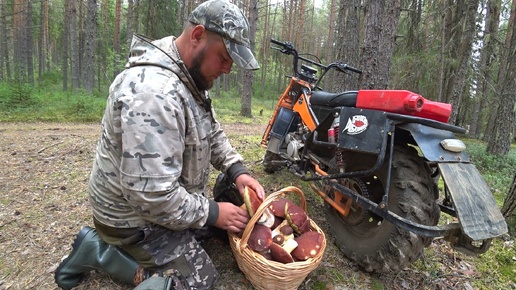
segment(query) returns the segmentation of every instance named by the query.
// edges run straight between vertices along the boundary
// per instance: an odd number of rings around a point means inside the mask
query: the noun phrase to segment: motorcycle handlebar
[[[274,39],[270,39],[271,43],[281,46],[281,48],[273,47],[273,49],[276,49],[283,53],[288,54],[288,55],[293,54],[295,59],[294,60],[294,65],[297,66],[297,59],[302,60],[327,70],[333,67],[342,72],[350,71],[361,75],[362,71],[358,69],[343,63],[337,62],[339,63],[333,63],[327,66],[309,59],[303,57],[299,55],[297,51],[291,42],[282,42]]]
[[[346,64],[341,64],[338,66],[339,70],[343,71],[347,70],[360,74],[362,73],[362,71],[358,69],[353,67]]]

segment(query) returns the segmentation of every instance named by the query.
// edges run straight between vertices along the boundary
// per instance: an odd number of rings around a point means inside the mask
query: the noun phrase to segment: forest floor
[[[0,127],[0,184],[2,191],[0,198],[0,290],[15,289],[57,289],[53,275],[62,258],[70,252],[73,238],[84,225],[92,225],[91,212],[86,189],[95,147],[100,131],[98,124],[14,123],[2,123]],[[324,257],[319,267],[308,276],[301,285],[301,289],[478,289],[474,281],[480,276],[472,259],[455,252],[441,240],[435,240],[421,259],[398,273],[382,274],[367,273],[343,256],[335,245],[324,216],[324,207],[311,196],[307,196],[313,219],[326,233],[328,243]],[[222,276],[215,289],[254,289],[239,269],[228,244],[217,241],[203,243]],[[98,272],[90,272],[76,289],[129,289],[133,288]],[[225,124],[224,128],[234,136],[262,135],[264,125],[242,124]],[[258,146],[247,141],[238,144],[239,151],[246,150],[247,146]],[[284,175],[285,184],[296,182],[288,175]],[[250,165],[258,164],[260,160],[249,160]],[[516,283],[506,287],[516,289]],[[267,188],[271,193],[275,188]]]

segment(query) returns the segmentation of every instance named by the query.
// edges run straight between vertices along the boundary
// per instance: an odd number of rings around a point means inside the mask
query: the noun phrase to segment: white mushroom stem
[[[261,224],[270,228],[274,225],[275,218],[273,214],[271,213],[269,209],[265,209],[265,210],[260,218],[257,223],[260,224]]]
[[[282,247],[284,250],[290,254],[298,245],[298,243],[294,240],[296,239],[289,239],[287,240],[286,240]]]

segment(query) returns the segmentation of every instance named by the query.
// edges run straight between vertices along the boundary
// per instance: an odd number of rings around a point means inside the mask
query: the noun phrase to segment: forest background
[[[288,80],[285,76],[292,74],[292,59],[271,49],[270,39],[292,42],[299,51],[312,54],[325,63],[340,61],[363,70],[362,74],[328,74],[321,86],[329,91],[368,89],[400,89],[413,91],[430,100],[452,103],[454,109],[449,123],[469,129],[467,135],[462,137],[484,144],[485,151],[474,153],[474,157],[486,154],[484,160],[498,164],[512,160],[511,177],[504,177],[498,200],[504,199],[502,211],[508,219],[516,214],[516,176],[513,157],[509,152],[516,135],[516,53],[515,18],[516,0],[241,0],[233,1],[247,14],[250,24],[251,46],[261,66],[260,71],[248,72],[234,66],[231,73],[218,79],[212,91],[213,100],[229,100],[238,104],[238,115],[244,117],[264,113],[267,117]],[[124,67],[132,34],[141,34],[155,39],[170,35],[179,35],[189,13],[202,1],[186,0],[0,0],[0,122],[99,122],[103,112],[109,84]]]
[[[235,2],[249,16],[251,45],[261,65],[261,71],[248,72],[235,68],[232,73],[219,79],[214,90],[215,97],[225,94],[241,97],[241,116],[251,116],[253,100],[274,100],[286,82],[285,74],[291,73],[290,59],[271,50],[270,38],[292,42],[299,51],[313,54],[326,63],[339,60],[362,70],[362,75],[328,75],[322,88],[332,91],[367,89],[404,89],[418,93],[429,99],[451,103],[453,107],[450,123],[468,128],[470,137],[488,141],[488,152],[507,155],[515,130],[516,83],[514,73],[516,67],[514,29],[514,0],[392,0],[388,1],[354,0],[241,0]],[[32,110],[42,110],[49,99],[67,97],[62,106],[71,106],[72,110],[61,116],[67,120],[96,119],[100,113],[109,83],[123,68],[133,33],[141,34],[154,38],[181,34],[182,26],[190,11],[202,1],[140,0],[0,0],[0,106],[6,113],[1,118],[6,121],[21,118],[31,120],[42,115]],[[52,119],[60,116],[54,113]]]

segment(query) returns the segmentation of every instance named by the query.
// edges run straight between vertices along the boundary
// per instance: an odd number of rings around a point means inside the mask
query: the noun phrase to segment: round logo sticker
[[[354,135],[359,134],[363,132],[367,129],[368,125],[368,121],[366,117],[363,115],[356,115],[347,120],[348,121],[346,127],[344,128],[342,132],[346,132],[346,130],[349,135]]]

